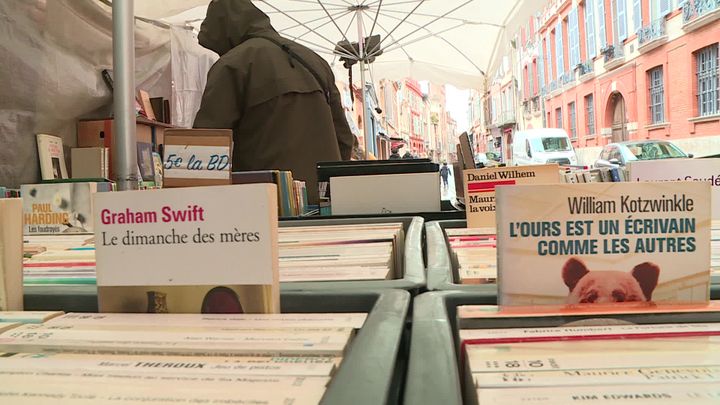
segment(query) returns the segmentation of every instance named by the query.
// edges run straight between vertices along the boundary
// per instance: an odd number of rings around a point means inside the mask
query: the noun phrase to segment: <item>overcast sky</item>
[[[468,109],[469,90],[460,90],[450,85],[446,85],[446,107],[452,117],[456,120],[458,133],[461,133],[468,130],[468,122],[469,118]]]

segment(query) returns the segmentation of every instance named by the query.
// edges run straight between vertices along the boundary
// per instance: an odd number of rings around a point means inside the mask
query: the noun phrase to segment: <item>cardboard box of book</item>
[[[231,175],[233,141],[232,136],[232,131],[227,129],[167,129],[165,133],[164,166],[164,188],[200,186],[227,185],[232,184]]]

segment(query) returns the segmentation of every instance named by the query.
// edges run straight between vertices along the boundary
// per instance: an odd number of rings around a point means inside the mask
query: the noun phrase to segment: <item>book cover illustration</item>
[[[710,267],[710,185],[700,182],[633,183],[624,182],[502,187],[498,189],[498,247],[499,305],[523,305],[597,303],[636,301],[704,302],[709,299]]]
[[[92,204],[92,194],[97,191],[110,191],[111,183],[76,182],[74,183],[57,183],[22,185],[24,230],[24,234],[61,233],[91,233],[93,229]]]
[[[63,142],[61,138],[56,136],[45,134],[38,134],[36,135],[42,180],[61,179],[67,179],[68,177],[63,147]]]

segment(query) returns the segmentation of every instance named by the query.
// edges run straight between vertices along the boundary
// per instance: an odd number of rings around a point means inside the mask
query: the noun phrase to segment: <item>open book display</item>
[[[404,231],[402,223],[370,224],[323,226],[279,227],[280,282],[375,280],[402,278],[404,242]],[[94,236],[86,234],[73,235],[63,235],[25,236],[26,259],[24,263],[25,285],[52,287],[54,285],[79,285],[96,284]]]
[[[631,324],[626,320],[655,316],[685,316],[695,314],[718,317],[720,306],[712,302],[708,304],[649,305],[644,303],[615,304],[610,306],[582,305],[571,307],[517,307],[502,309],[491,306],[458,307],[458,320],[465,388],[466,403],[518,404],[569,404],[584,400],[612,404],[640,403],[645,404],[682,403],[705,404],[717,403],[717,388],[720,381],[720,323]],[[593,317],[618,318],[595,320],[595,326],[575,326],[523,328],[518,326],[537,320],[553,318],[560,322]],[[497,319],[514,320],[517,326],[507,329],[472,329]]]
[[[495,283],[497,276],[496,254],[497,250],[495,228],[447,228],[445,231],[452,260],[456,265],[457,271],[457,279],[460,284],[480,284]]]
[[[366,313],[246,314],[166,314],[8,313],[0,312],[0,352],[5,352],[0,361],[0,379],[3,387],[0,398],[43,397],[46,404],[103,404],[118,400],[122,403],[217,403],[316,404],[321,401],[328,385],[342,363],[344,355],[367,317]]]
[[[280,264],[280,282],[377,280],[402,278],[403,260],[404,232],[402,222],[381,224],[337,225],[289,227],[279,228]]]

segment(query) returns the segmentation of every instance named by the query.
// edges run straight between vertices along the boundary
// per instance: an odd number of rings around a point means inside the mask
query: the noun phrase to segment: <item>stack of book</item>
[[[565,183],[579,183],[602,182],[615,182],[628,181],[629,177],[629,173],[628,169],[622,167],[614,168],[602,167],[604,168],[584,169],[574,169],[568,168],[561,170],[561,177]]]
[[[720,378],[720,345],[716,342],[720,332],[720,323],[649,324],[637,325],[606,318],[597,326],[570,326],[543,328],[525,328],[517,326],[542,323],[542,319],[559,318],[563,321],[579,321],[586,318],[647,317],[651,313],[664,315],[696,313],[717,313],[720,309],[716,303],[706,304],[667,305],[629,302],[618,305],[593,304],[570,307],[523,307],[467,306],[458,308],[458,324],[465,370],[466,403],[513,404],[517,403],[554,404],[576,403],[583,400],[607,403],[680,403],[707,404],[716,403]],[[509,319],[514,325],[501,329],[476,329],[498,321],[508,323]]]
[[[385,223],[381,224],[368,224],[279,227],[280,282],[379,280],[401,278],[403,273],[404,229],[402,223]],[[79,285],[96,283],[95,247],[92,235],[80,234],[76,235],[25,235],[24,285],[28,286],[47,285]]]
[[[19,189],[15,189],[9,188],[2,186],[0,186],[0,198],[20,198],[21,196],[20,191]]]
[[[63,234],[59,235],[24,235],[24,254],[26,258],[23,263],[24,285],[72,285],[95,284],[96,272],[94,238],[89,234]]]
[[[11,353],[0,356],[0,379],[3,383],[2,395],[12,398],[42,398],[45,404],[110,403],[114,400],[125,403],[318,404],[322,398],[357,330],[362,327],[367,317],[366,313],[304,314],[70,314],[51,317],[41,324],[23,324],[17,316],[0,326],[0,352]]]
[[[272,170],[264,170],[262,171],[254,171],[232,172],[232,184],[239,184],[270,183],[276,184],[278,191],[278,215],[281,217],[295,217],[305,215],[308,211],[308,202],[306,182],[293,179],[292,172],[288,171]]]
[[[456,265],[459,284],[477,284],[494,283],[497,277],[496,248],[496,242],[495,229],[491,228],[446,228],[445,231],[450,249],[452,260]]]
[[[404,243],[404,231],[402,223],[283,227],[279,228],[279,244],[280,282],[378,280],[402,277],[402,255]]]

